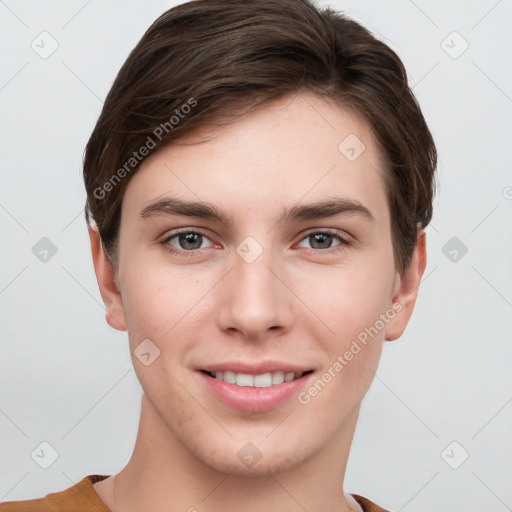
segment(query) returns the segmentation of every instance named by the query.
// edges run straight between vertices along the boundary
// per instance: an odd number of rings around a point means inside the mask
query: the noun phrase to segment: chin
[[[235,452],[232,457],[228,459],[224,456],[202,461],[215,471],[237,477],[246,478],[262,478],[272,476],[276,476],[291,471],[305,461],[296,454],[288,456],[282,455],[280,456],[275,454],[270,458],[263,456],[252,466],[246,465],[239,460]]]
[[[248,478],[260,478],[279,475],[296,469],[313,457],[321,449],[314,446],[304,445],[304,441],[291,435],[281,440],[277,435],[275,439],[265,438],[257,439],[253,442],[235,438],[215,446],[196,445],[193,451],[196,458],[204,465],[217,472],[237,477]]]

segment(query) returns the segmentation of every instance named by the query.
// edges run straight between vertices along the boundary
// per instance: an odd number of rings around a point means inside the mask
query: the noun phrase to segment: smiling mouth
[[[300,378],[313,372],[313,370],[309,370],[301,373],[278,371],[265,373],[256,375],[230,371],[218,371],[212,372],[204,370],[200,371],[214,379],[223,381],[229,384],[233,384],[242,387],[250,387],[265,388],[279,385],[285,382],[289,382]]]

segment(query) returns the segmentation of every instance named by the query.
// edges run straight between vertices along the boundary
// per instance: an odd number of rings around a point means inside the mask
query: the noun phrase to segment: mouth
[[[315,369],[304,365],[298,365],[283,361],[274,360],[258,361],[235,361],[217,362],[196,367],[197,372],[207,394],[215,400],[221,402],[232,410],[240,411],[263,412],[282,406],[286,406],[299,392],[305,388],[316,373]]]
[[[312,370],[297,372],[292,372],[281,370],[257,374],[237,372],[230,370],[215,371],[201,370],[202,373],[214,379],[230,384],[242,387],[268,388],[281,385],[286,382],[294,381],[313,372]]]

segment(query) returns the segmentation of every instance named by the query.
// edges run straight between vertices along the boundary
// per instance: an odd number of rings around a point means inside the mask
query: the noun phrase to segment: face
[[[384,339],[396,339],[406,326],[414,300],[404,294],[404,277],[395,272],[391,240],[390,219],[379,155],[374,137],[361,119],[310,94],[282,100],[248,115],[201,144],[183,144],[214,133],[205,130],[153,154],[130,181],[123,200],[117,279],[121,299],[108,302],[109,313],[128,333],[134,367],[149,404],[166,433],[208,467],[235,474],[261,474],[286,470],[323,453],[339,443],[348,423],[353,420],[376,370]],[[261,457],[252,467],[250,459]]]

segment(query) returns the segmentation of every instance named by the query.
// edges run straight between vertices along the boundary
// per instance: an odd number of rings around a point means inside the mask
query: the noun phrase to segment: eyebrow
[[[308,220],[326,218],[339,215],[360,214],[372,222],[376,220],[370,210],[358,201],[353,199],[338,197],[333,197],[322,201],[306,204],[297,205],[283,210],[278,222],[287,221]],[[140,213],[140,217],[145,219],[157,215],[176,215],[214,220],[229,226],[233,224],[232,216],[211,203],[185,200],[171,197],[163,197],[145,207]]]

